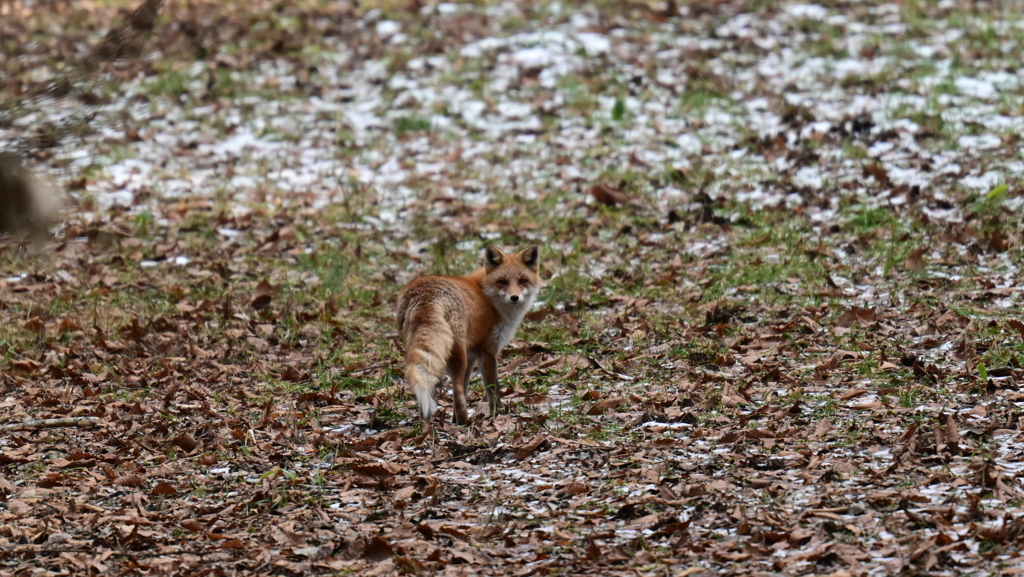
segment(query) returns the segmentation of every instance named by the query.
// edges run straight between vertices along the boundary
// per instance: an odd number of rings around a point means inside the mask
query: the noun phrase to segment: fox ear
[[[520,252],[518,256],[525,266],[536,273],[538,269],[539,253],[537,245],[530,245]]]
[[[501,265],[504,261],[506,255],[496,245],[490,244],[485,249],[485,264],[487,272],[490,272]]]

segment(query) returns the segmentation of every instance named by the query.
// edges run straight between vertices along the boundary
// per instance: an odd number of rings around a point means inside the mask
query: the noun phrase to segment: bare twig
[[[377,364],[366,367],[361,368],[350,371],[347,371],[348,375],[354,375],[372,371],[378,369],[386,367],[388,363],[380,363],[382,364]]]
[[[33,430],[45,428],[70,427],[93,427],[97,425],[98,421],[98,417],[71,417],[69,418],[41,419],[42,420],[30,420],[19,423],[14,423],[0,426],[0,433],[4,433],[19,430]]]

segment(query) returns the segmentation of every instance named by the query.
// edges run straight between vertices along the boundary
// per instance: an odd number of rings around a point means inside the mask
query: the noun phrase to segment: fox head
[[[532,244],[516,254],[506,254],[493,244],[485,248],[485,291],[490,297],[508,305],[531,304],[539,288],[538,259],[538,248]]]

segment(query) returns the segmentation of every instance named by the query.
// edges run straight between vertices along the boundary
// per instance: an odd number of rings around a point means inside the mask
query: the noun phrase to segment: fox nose
[[[520,300],[520,296],[518,295],[511,295],[510,298],[511,302],[517,302]]]

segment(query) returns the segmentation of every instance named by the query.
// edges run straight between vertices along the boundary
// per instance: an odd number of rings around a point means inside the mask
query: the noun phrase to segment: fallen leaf
[[[361,557],[371,562],[378,562],[383,561],[392,557],[394,553],[392,548],[388,541],[379,536],[373,536],[362,551]]]
[[[628,202],[628,197],[620,190],[612,188],[602,184],[598,184],[591,188],[591,194],[598,203],[607,206],[617,206]]]
[[[530,441],[518,448],[516,452],[516,460],[523,460],[529,458],[536,450],[550,447],[550,442],[545,435],[537,435]]]
[[[864,176],[872,176],[881,187],[890,187],[891,185],[890,177],[880,163],[875,162],[864,165]]]
[[[925,265],[923,255],[927,248],[922,247],[910,251],[907,256],[905,262],[905,267],[909,270],[919,272],[925,271]]]
[[[603,400],[596,403],[588,410],[588,415],[600,415],[611,409],[613,409],[629,403],[628,399],[621,397],[615,397],[615,398]]]
[[[172,444],[183,450],[186,454],[191,453],[198,447],[198,443],[192,435],[186,432],[179,435],[172,442]]]
[[[408,467],[400,464],[392,463],[385,463],[356,463],[351,465],[351,469],[358,473],[379,478],[386,478],[401,474],[408,472]]]
[[[166,496],[173,495],[177,493],[176,489],[170,483],[164,482],[159,482],[154,488],[151,493],[155,496]]]

